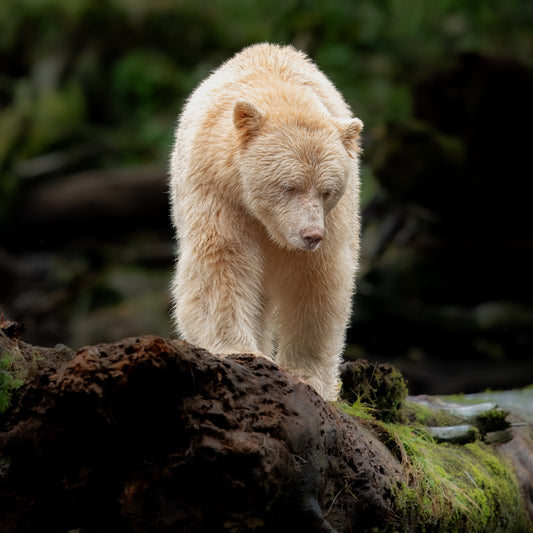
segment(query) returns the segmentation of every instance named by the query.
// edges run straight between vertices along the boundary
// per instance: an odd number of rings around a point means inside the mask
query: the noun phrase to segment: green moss
[[[419,425],[433,427],[441,427],[468,424],[475,426],[483,437],[490,432],[503,430],[509,428],[509,423],[506,419],[509,413],[507,411],[495,408],[480,412],[474,415],[464,416],[446,409],[430,408],[415,402],[405,402],[401,410],[401,415],[398,419],[407,422],[412,425]]]
[[[33,378],[44,368],[53,367],[73,358],[74,352],[64,345],[57,345],[53,348],[39,348],[20,341],[11,340],[2,334],[0,338],[0,414],[5,413],[8,408],[16,402],[17,393],[22,384]]]
[[[3,413],[7,410],[11,403],[13,392],[22,385],[23,381],[14,370],[13,365],[13,357],[9,354],[3,352],[0,356],[0,413]]]
[[[483,413],[482,413],[475,417],[474,423],[483,435],[493,431],[499,431],[508,428],[510,425],[506,418],[510,412],[498,409],[492,409]]]
[[[448,426],[457,425],[463,423],[460,418],[446,411],[432,409],[414,402],[406,402],[402,408],[403,419],[409,422],[410,424],[426,426]]]
[[[357,361],[344,363],[341,368],[341,375],[342,385],[341,396],[342,400],[350,404],[363,403],[371,407],[374,411],[374,417],[380,420],[391,421],[397,420],[402,405],[407,395],[407,388],[404,378],[396,368],[389,364],[373,364],[359,358]]]
[[[453,394],[447,395],[444,397],[446,401],[453,402],[464,405],[474,405],[478,403],[479,403],[479,399],[471,398],[466,397],[464,393],[460,393],[456,394]]]
[[[352,403],[340,401],[335,404],[342,410],[348,414],[364,420],[373,420],[375,415],[375,409],[370,405],[359,398],[359,399]]]
[[[533,532],[533,528],[527,517],[518,483],[512,467],[496,448],[478,440],[464,445],[439,443],[425,430],[424,426],[451,426],[463,423],[462,418],[444,410],[434,410],[416,403],[405,402],[396,417],[409,424],[389,423],[376,420],[376,409],[361,397],[352,403],[338,402],[338,406],[349,414],[372,422],[374,433],[389,449],[402,465],[403,479],[395,488],[392,495],[394,510],[398,518],[397,531],[413,531],[430,532],[492,532]],[[505,421],[505,413],[497,412],[497,425]],[[492,420],[495,410],[489,410],[486,417]]]
[[[423,430],[400,425],[387,425],[392,440],[387,445],[401,456],[405,479],[398,486],[395,493],[396,511],[405,527],[416,517],[417,531],[459,532],[489,531],[494,532],[520,532],[533,531],[524,509],[518,483],[511,467],[495,448],[480,442],[463,445],[438,444]]]

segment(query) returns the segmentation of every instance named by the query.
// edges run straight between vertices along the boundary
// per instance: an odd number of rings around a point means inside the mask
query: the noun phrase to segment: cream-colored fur
[[[363,123],[354,117],[335,87],[304,54],[292,48],[260,43],[245,49],[212,73],[192,94],[181,113],[171,163],[171,194],[172,214],[179,245],[179,255],[172,287],[175,322],[183,338],[216,354],[256,353],[275,358],[278,364],[306,380],[327,399],[335,400],[340,356],[343,349],[358,258],[358,137]]]

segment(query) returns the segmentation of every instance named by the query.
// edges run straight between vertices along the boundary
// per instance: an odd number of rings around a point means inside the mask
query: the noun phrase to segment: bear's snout
[[[313,250],[317,247],[323,238],[323,230],[318,227],[310,227],[300,230],[300,236],[304,244],[306,249]]]

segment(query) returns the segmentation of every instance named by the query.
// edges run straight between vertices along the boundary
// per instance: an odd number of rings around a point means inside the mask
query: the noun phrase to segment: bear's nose
[[[313,249],[320,243],[323,238],[323,229],[315,227],[311,227],[309,228],[305,228],[300,231],[300,236],[308,249]]]

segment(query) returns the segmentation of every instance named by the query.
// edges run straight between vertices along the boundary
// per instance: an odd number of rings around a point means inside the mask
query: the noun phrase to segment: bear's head
[[[253,104],[245,101],[236,101],[233,110],[233,120],[239,143],[239,168],[244,195],[245,205],[250,214],[260,221],[272,239],[280,246],[310,251],[316,249],[325,237],[326,219],[344,194],[349,178],[355,179],[357,172],[358,137],[363,125],[358,118],[346,120],[334,119],[323,111],[313,112],[296,108],[294,112],[283,110],[275,110],[266,115]]]

